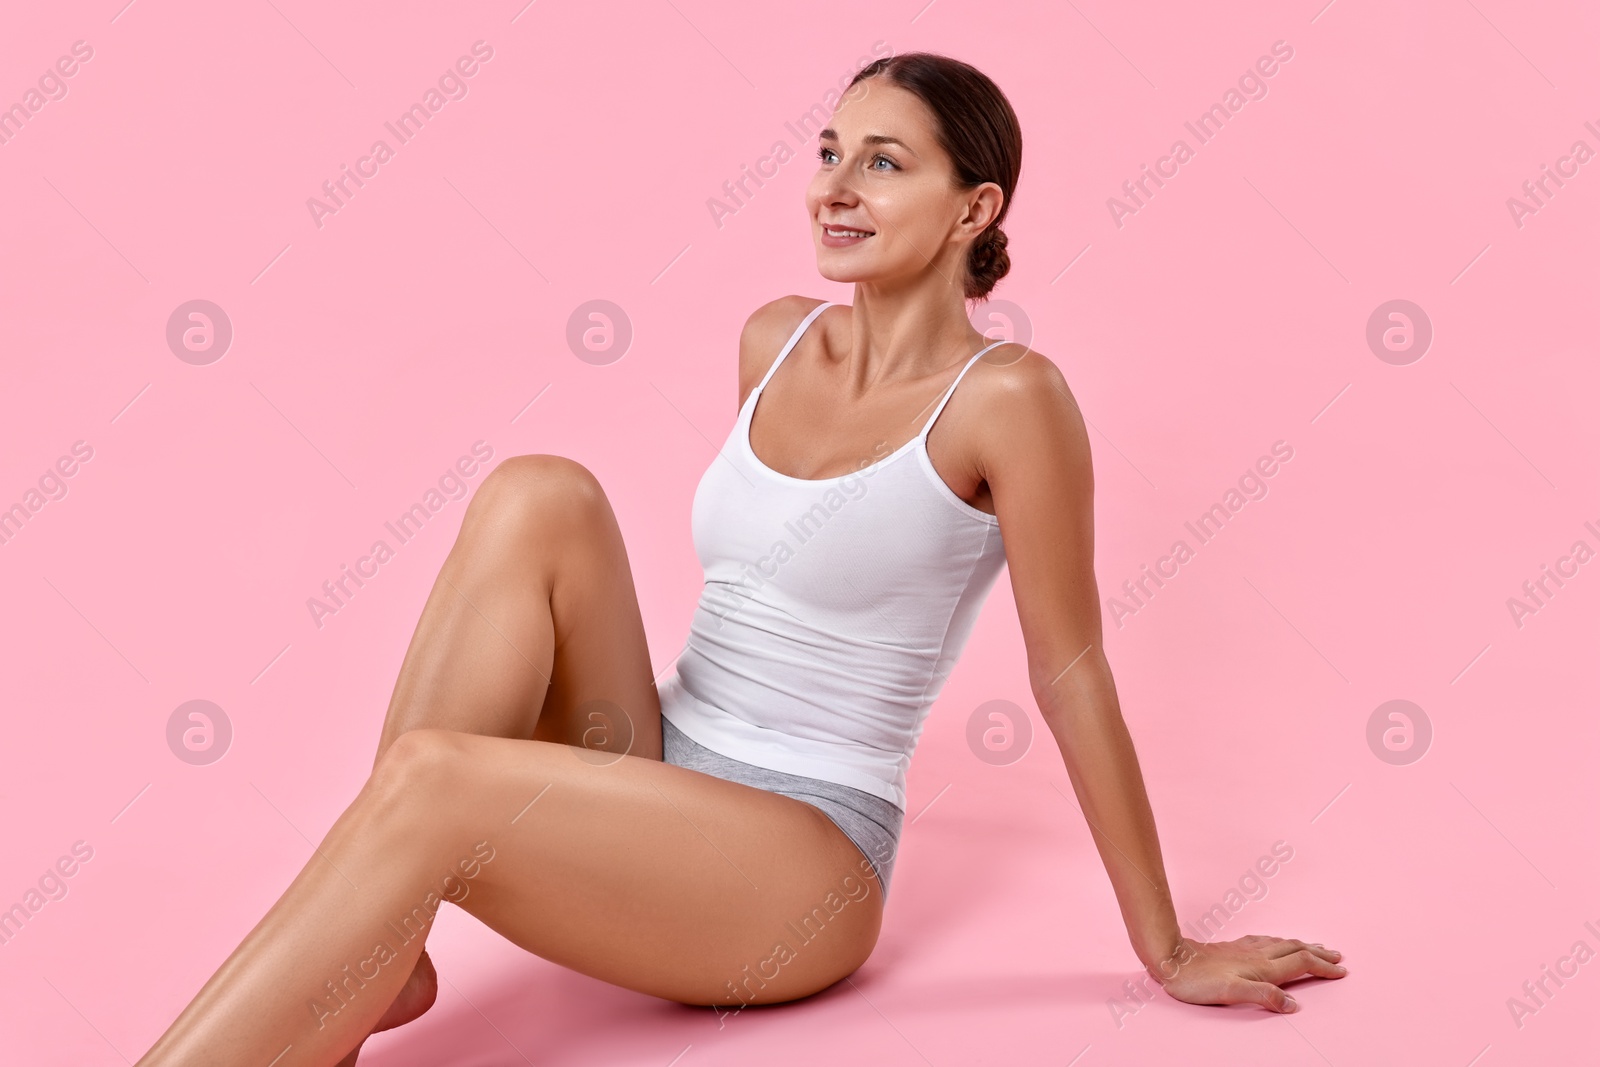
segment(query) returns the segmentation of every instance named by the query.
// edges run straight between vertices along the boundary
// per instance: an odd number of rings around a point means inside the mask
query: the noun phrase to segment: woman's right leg
[[[659,705],[641,616],[621,532],[601,486],[588,470],[570,459],[552,455],[524,455],[503,460],[481,484],[468,505],[459,534],[436,579],[405,654],[378,743],[374,766],[397,737],[413,729],[439,728],[497,737],[559,741],[609,751],[660,757]],[[438,983],[429,957],[423,952],[411,978],[375,1029],[384,1030],[412,1020],[433,1005]],[[340,1066],[355,1064],[358,1048]]]

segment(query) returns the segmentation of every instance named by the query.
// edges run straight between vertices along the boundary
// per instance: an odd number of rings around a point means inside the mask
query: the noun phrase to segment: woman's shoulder
[[[761,305],[748,317],[740,335],[739,392],[741,403],[772,365],[783,346],[799,324],[814,308],[828,301],[818,298],[796,295],[785,295]]]
[[[1087,456],[1086,422],[1066,377],[1054,359],[1022,342],[1010,342],[994,346],[971,367],[962,385],[951,399],[952,421],[970,427],[972,446],[988,465],[1006,456],[1027,465],[1051,454],[1064,444],[1072,453]]]
[[[1052,358],[1021,341],[994,342],[967,371],[957,395],[965,394],[963,406],[992,425],[1009,417],[1056,408],[1063,399],[1074,409],[1076,405],[1064,374]]]
[[[993,343],[972,368],[968,375],[975,383],[983,382],[973,390],[982,389],[992,402],[1016,404],[1047,390],[1070,395],[1065,376],[1052,358],[1021,341],[1002,341]]]

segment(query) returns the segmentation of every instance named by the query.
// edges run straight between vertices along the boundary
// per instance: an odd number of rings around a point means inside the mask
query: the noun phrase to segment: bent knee
[[[469,508],[469,518],[488,518],[497,522],[512,520],[561,521],[576,517],[585,518],[610,510],[599,480],[582,464],[567,457],[551,454],[526,454],[507,458],[498,464],[478,487]]]
[[[591,492],[602,494],[598,480],[584,465],[568,457],[554,454],[525,454],[509,457],[497,464],[485,480],[479,491],[492,485],[498,489],[508,489],[525,494]]]

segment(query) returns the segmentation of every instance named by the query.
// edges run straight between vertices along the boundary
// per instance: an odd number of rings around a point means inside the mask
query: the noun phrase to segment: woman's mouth
[[[873,231],[860,230],[844,227],[839,227],[823,224],[821,239],[822,244],[827,247],[847,247],[857,244],[874,235]]]

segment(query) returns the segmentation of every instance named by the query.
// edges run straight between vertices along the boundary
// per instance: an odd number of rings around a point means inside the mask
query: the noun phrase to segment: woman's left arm
[[[1301,976],[1342,977],[1338,952],[1295,940],[1252,935],[1229,942],[1196,942],[1180,933],[1162,861],[1155,822],[1103,647],[1098,592],[1093,567],[1093,470],[1084,419],[1058,368],[1044,356],[1029,351],[1003,375],[991,376],[996,410],[1005,410],[1005,418],[988,420],[979,465],[994,499],[1024,639],[1031,690],[1062,755],[1071,783],[1115,892],[1132,946],[1147,970],[1175,999],[1202,1004],[1253,1002],[1284,1013],[1298,1008],[1278,984]]]

